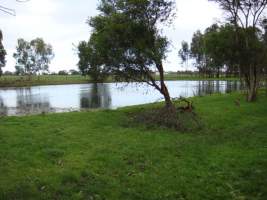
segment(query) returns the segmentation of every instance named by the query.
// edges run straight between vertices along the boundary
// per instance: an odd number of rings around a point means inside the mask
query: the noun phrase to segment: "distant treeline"
[[[35,75],[81,75],[81,72],[77,70],[72,69],[70,70],[61,70],[57,72],[45,72],[38,74],[32,74]],[[3,75],[8,76],[13,76],[24,75],[17,72],[18,71],[13,72],[9,71],[5,71],[4,73],[3,71]]]

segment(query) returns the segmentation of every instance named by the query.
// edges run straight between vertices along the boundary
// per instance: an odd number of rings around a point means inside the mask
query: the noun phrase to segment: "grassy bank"
[[[30,78],[27,76],[4,76],[0,77],[0,87],[21,87],[45,85],[52,85],[71,84],[78,84],[87,83],[89,82],[88,77],[86,77],[78,75],[71,75],[67,76],[63,75],[44,75],[40,76],[33,76]]]
[[[90,83],[91,81],[89,77],[85,77],[80,75],[43,75],[41,76],[32,76],[30,80],[29,77],[25,76],[4,76],[0,77],[0,87],[17,87],[32,86],[47,85],[51,85],[72,84],[77,84]],[[164,78],[168,81],[181,80],[238,80],[238,78],[227,78],[223,77],[219,78],[211,78],[196,76],[179,75],[173,74],[169,74]],[[109,79],[105,82],[113,82],[115,81],[111,78],[107,78]],[[158,80],[160,80],[158,76],[154,77]]]
[[[142,199],[151,200],[166,199],[170,200],[185,199],[191,200],[244,199],[263,200],[267,199],[267,97],[263,94],[257,103],[246,103],[242,95],[237,94],[217,95],[194,98],[193,100],[204,125],[202,130],[192,133],[179,133],[171,130],[160,128],[152,130],[140,125],[134,126],[127,122],[127,114],[145,109],[148,106],[141,106],[126,108],[115,111],[101,111],[45,115],[37,116],[0,118],[0,199],[110,199],[135,200]],[[241,98],[240,107],[235,104],[236,98]]]
[[[197,80],[195,81],[201,80],[199,81],[206,80],[219,80],[223,81],[230,80],[228,81],[240,80],[240,78],[238,77],[225,77],[223,76],[218,78],[214,77],[212,77],[202,76],[197,74],[193,75],[179,74],[173,73],[169,73],[171,74],[166,74],[165,76],[165,80],[169,81],[178,80]],[[159,80],[159,76],[156,76],[156,79]]]

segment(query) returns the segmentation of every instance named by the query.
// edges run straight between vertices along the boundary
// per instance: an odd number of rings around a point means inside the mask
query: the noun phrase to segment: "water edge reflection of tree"
[[[33,94],[32,89],[30,88],[20,88],[16,90],[17,94],[17,99],[16,114],[18,115],[33,114],[37,114],[51,112],[51,108],[49,100],[44,95],[43,98],[41,94]]]
[[[242,83],[241,85],[240,81],[227,81],[223,82],[219,81],[199,81],[198,83],[198,87],[195,96],[199,96],[210,95],[216,93],[228,93],[242,89]],[[226,85],[225,86],[225,87],[222,86]]]
[[[104,83],[94,83],[89,90],[90,91],[82,91],[80,95],[80,107],[83,109],[94,108],[92,109],[99,108],[110,108],[112,100],[111,97],[109,85]]]
[[[8,113],[8,109],[5,105],[3,100],[1,96],[0,97],[0,116],[6,116]]]
[[[214,86],[213,82],[215,81],[199,81],[198,84],[198,88],[196,93],[195,96],[201,96],[214,93]]]

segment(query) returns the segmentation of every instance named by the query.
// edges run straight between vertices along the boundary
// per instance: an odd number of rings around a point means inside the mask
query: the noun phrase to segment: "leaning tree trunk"
[[[165,101],[166,108],[167,107],[173,107],[173,103],[172,103],[170,95],[168,90],[164,82],[164,80],[162,84],[161,82],[161,93],[163,94]]]
[[[160,87],[161,85],[160,90],[161,94],[164,96],[165,102],[165,106],[168,108],[174,108],[174,106],[171,99],[168,89],[164,81],[164,72],[162,63],[158,64],[157,63],[157,68],[159,72],[160,76]]]

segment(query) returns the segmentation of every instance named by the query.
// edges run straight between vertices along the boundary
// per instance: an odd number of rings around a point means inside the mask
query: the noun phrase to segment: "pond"
[[[100,108],[109,109],[115,109],[120,107],[150,103],[163,100],[161,94],[151,87],[144,84],[130,83],[132,84],[120,83],[105,83],[103,84],[86,84],[64,85],[43,86],[39,86],[19,88],[5,88],[0,89],[0,116],[16,116],[36,114],[45,113],[78,111],[86,109],[96,109]],[[187,97],[212,94],[213,93],[226,93],[240,89],[240,82],[236,81],[165,81],[168,87],[172,98],[176,98],[182,96]]]

